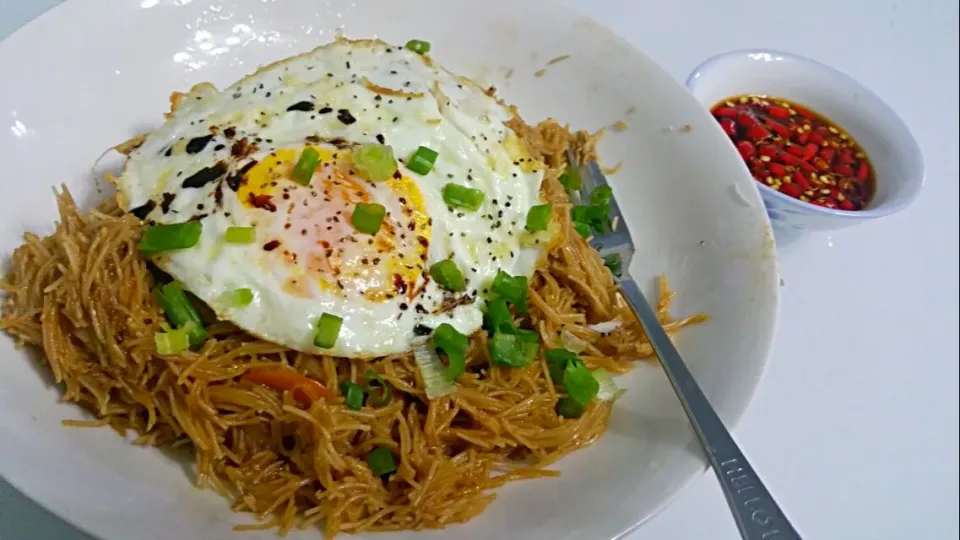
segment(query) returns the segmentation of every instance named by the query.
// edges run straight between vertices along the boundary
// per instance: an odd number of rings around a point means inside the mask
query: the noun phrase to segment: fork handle
[[[788,520],[745,457],[705,396],[660,323],[654,311],[634,281],[628,277],[620,282],[621,291],[640,321],[646,334],[692,425],[719,481],[742,538],[746,540],[800,540],[800,536]]]

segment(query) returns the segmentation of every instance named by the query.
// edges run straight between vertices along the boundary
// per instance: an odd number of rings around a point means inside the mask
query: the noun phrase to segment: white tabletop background
[[[960,536],[958,521],[958,298],[958,130],[958,46],[960,19],[956,0],[809,0],[803,1],[573,0],[574,5],[631,41],[681,81],[704,58],[726,50],[749,47],[781,49],[816,58],[850,74],[886,100],[906,121],[926,155],[926,185],[918,201],[904,213],[839,232],[779,242],[784,287],[778,337],[760,390],[734,434],[805,539],[951,540]],[[672,505],[628,536],[628,540],[734,540],[739,537],[713,475],[698,479]],[[92,540],[26,499],[0,480],[0,540]],[[62,0],[0,0],[1,39]]]

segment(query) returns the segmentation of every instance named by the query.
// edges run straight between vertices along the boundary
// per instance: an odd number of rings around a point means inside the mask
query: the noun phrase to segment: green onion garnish
[[[587,405],[597,394],[599,390],[599,384],[590,371],[580,359],[576,359],[568,362],[564,371],[563,378],[563,385],[568,395],[582,405]]]
[[[589,205],[575,205],[571,210],[571,220],[578,223],[582,223],[589,224],[590,217],[589,214],[590,209]]]
[[[597,205],[590,204],[587,210],[588,223],[599,233],[605,233],[611,230],[609,213],[610,209],[609,204]]]
[[[526,217],[526,229],[533,232],[547,230],[552,216],[552,204],[543,204],[531,207]]]
[[[579,169],[572,166],[568,166],[563,174],[559,177],[559,181],[567,191],[572,191],[581,189],[582,185],[582,180]]]
[[[528,363],[529,363],[536,359],[540,346],[540,336],[538,332],[534,330],[518,329],[517,335],[521,342],[524,355]]]
[[[499,332],[490,339],[489,346],[490,357],[494,365],[514,367],[524,367],[528,365],[532,359],[525,354],[524,347],[524,342],[518,335]]]
[[[138,245],[138,250],[145,253],[154,253],[172,250],[191,248],[198,244],[203,228],[202,223],[198,220],[175,224],[159,225],[147,227]]]
[[[244,244],[249,244],[255,242],[256,238],[256,232],[254,227],[242,227],[232,226],[227,228],[224,234],[224,240],[229,243]]]
[[[392,389],[384,379],[379,374],[372,370],[368,370],[365,374],[365,389],[369,396],[369,400],[375,407],[381,407],[390,403],[392,398]]]
[[[579,359],[577,354],[569,350],[562,348],[556,348],[545,351],[545,355],[548,363],[548,367],[551,378],[555,384],[562,384],[565,370],[568,363]]]
[[[619,253],[613,253],[608,255],[603,258],[604,264],[611,272],[614,276],[619,277],[622,275],[622,262],[621,257]]]
[[[190,346],[196,346],[205,341],[208,335],[199,314],[190,301],[180,284],[176,282],[170,282],[158,288],[154,291],[155,298],[171,324],[177,328],[188,328]]]
[[[612,198],[613,192],[611,187],[606,185],[598,187],[591,191],[590,196],[590,204],[596,206],[608,205]]]
[[[601,368],[593,371],[593,377],[597,380],[599,387],[597,395],[597,399],[601,401],[615,401],[627,391],[618,387],[609,372]]]
[[[371,143],[362,145],[353,152],[354,166],[361,176],[367,180],[375,182],[384,181],[392,177],[397,170],[397,163],[391,147],[383,144]]]
[[[413,39],[406,42],[405,49],[406,49],[421,55],[428,53],[430,50],[431,46],[429,42]]]
[[[467,187],[452,183],[448,183],[443,188],[442,194],[444,202],[449,206],[464,209],[472,212],[478,210],[484,199],[484,194],[481,190]]]
[[[158,354],[163,356],[179,354],[189,349],[190,345],[189,331],[193,325],[189,324],[183,328],[171,330],[167,332],[158,332],[154,334],[154,338],[156,349]]]
[[[444,366],[435,346],[430,339],[418,338],[413,341],[414,358],[424,382],[424,390],[429,400],[454,393],[456,389],[449,376],[459,374],[452,372],[458,369],[462,370],[465,366],[455,367],[453,360],[450,367]]]
[[[365,394],[362,388],[358,385],[350,381],[342,381],[339,386],[342,395],[344,396],[345,404],[349,409],[355,410],[359,410],[362,408]]]
[[[514,333],[515,329],[512,317],[505,299],[498,296],[487,301],[485,319],[487,329],[490,334],[501,332]]]
[[[499,271],[494,280],[491,287],[494,292],[513,304],[520,313],[527,313],[527,278],[524,276],[511,276],[503,271]]]
[[[254,300],[254,295],[251,289],[247,288],[239,288],[234,290],[226,291],[219,296],[217,301],[218,305],[228,308],[240,308],[248,305]]]
[[[359,232],[367,234],[374,235],[379,231],[385,216],[386,211],[383,205],[376,203],[357,203],[351,217],[351,223]]]
[[[314,337],[314,345],[318,347],[327,349],[332,348],[335,344],[339,335],[343,320],[342,318],[328,313],[323,313],[318,320],[316,333]]]
[[[431,277],[446,290],[455,292],[464,291],[466,284],[463,274],[451,259],[446,259],[432,265],[429,270]]]
[[[369,452],[367,456],[367,461],[372,473],[376,476],[380,477],[397,471],[394,456],[389,448],[382,446],[378,446]]]
[[[574,221],[573,226],[575,230],[581,237],[586,238],[590,238],[591,234],[590,226],[586,223]]]
[[[465,355],[469,345],[468,337],[457,330],[451,325],[447,323],[443,323],[434,330],[433,337],[433,343],[435,347],[442,350],[446,355],[448,359],[447,378],[450,382],[456,380],[465,370]]]
[[[409,159],[406,165],[408,169],[418,174],[423,175],[428,174],[433,167],[438,156],[437,152],[427,147],[420,146]]]
[[[313,147],[307,146],[301,154],[291,173],[291,180],[301,185],[309,185],[319,161],[319,153]]]
[[[584,411],[585,407],[571,397],[564,397],[559,400],[556,407],[557,414],[563,417],[572,419],[579,418]]]

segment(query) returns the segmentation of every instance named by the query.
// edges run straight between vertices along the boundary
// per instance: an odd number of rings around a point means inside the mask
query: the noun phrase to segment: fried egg
[[[497,271],[531,276],[543,246],[522,241],[527,210],[541,202],[539,192],[544,166],[530,158],[514,132],[504,124],[513,112],[477,85],[434,64],[429,57],[378,41],[339,41],[267,66],[220,92],[206,83],[174,97],[174,111],[130,155],[116,184],[124,207],[151,225],[199,220],[204,227],[197,246],[153,255],[153,261],[216,311],[218,316],[264,339],[301,351],[351,357],[371,357],[410,351],[413,338],[446,321],[467,335],[482,326],[482,302]],[[354,170],[353,151],[365,142],[389,145],[400,163],[394,177],[382,182],[368,182]],[[359,233],[350,222],[358,202],[383,204],[387,212],[380,230],[374,235]],[[466,278],[466,291],[448,292],[430,278],[429,266],[445,259],[453,260]],[[483,191],[482,207],[472,212],[445,204],[442,191],[449,182]],[[317,321],[324,312],[344,319],[334,347],[322,350],[313,344]],[[315,149],[321,158],[307,186],[290,180],[291,171],[306,148]],[[439,153],[433,168],[422,176],[404,165],[421,145]],[[251,244],[230,244],[223,239],[228,227],[253,227],[257,240]],[[239,308],[218,302],[222,294],[247,287],[255,296],[250,304]]]

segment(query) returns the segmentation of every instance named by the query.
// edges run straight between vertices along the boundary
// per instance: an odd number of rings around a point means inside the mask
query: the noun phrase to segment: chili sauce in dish
[[[710,111],[734,143],[755,179],[760,182],[791,197],[813,205],[850,211],[861,210],[867,206],[875,192],[876,178],[874,169],[862,147],[838,125],[822,115],[802,106],[782,98],[763,95],[742,95],[723,100],[712,107]]]

